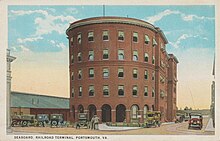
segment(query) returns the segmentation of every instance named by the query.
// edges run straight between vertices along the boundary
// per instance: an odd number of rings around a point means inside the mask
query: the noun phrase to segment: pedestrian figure
[[[94,116],[93,116],[90,123],[92,125],[90,126],[92,131],[94,128]]]
[[[98,130],[98,127],[99,119],[97,115],[94,115],[94,130]]]

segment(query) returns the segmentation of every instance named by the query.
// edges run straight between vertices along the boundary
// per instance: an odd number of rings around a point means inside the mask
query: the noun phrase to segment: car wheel
[[[53,126],[57,126],[58,124],[58,122],[56,121],[52,121],[51,124]]]
[[[28,127],[28,122],[27,121],[23,121],[22,124],[22,126],[26,127],[27,125]]]
[[[12,121],[11,126],[14,127],[15,126],[17,122],[16,121]]]
[[[43,122],[39,122],[38,125],[40,127],[44,126],[43,125]]]

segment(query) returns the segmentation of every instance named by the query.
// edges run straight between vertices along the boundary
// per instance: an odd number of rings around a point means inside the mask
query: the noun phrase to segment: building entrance
[[[102,107],[102,122],[111,122],[111,106],[107,104],[104,104]]]
[[[118,106],[117,104],[116,111],[116,122],[123,122],[125,120],[126,116],[126,108],[123,104],[119,104]]]

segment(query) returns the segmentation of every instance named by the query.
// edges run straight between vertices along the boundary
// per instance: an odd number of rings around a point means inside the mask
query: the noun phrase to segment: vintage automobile
[[[63,115],[61,114],[51,114],[50,117],[50,121],[51,127],[57,127],[64,124],[64,122]]]
[[[88,114],[86,113],[79,113],[78,116],[78,123],[77,121],[75,125],[76,129],[79,128],[84,127],[89,128],[90,126],[90,124],[88,118]]]
[[[17,126],[27,127],[30,126],[36,126],[37,124],[37,120],[35,119],[35,115],[17,115],[12,117],[12,121],[11,125],[12,127]]]
[[[177,113],[176,116],[175,123],[182,123],[185,119],[185,115],[180,113]]]
[[[189,117],[190,117],[189,122],[188,129],[193,128],[199,128],[201,130],[203,126],[203,118],[201,114],[195,113],[191,113]]]
[[[38,114],[37,117],[38,124],[36,125],[41,126],[45,127],[45,125],[49,123],[49,115],[47,114]]]
[[[159,111],[149,111],[148,113],[147,111],[146,117],[144,121],[144,127],[148,127],[147,128],[155,126],[153,127],[160,127],[161,123],[161,112]]]

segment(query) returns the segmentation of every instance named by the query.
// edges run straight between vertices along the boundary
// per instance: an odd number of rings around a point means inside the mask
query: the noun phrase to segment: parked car
[[[188,129],[193,128],[199,128],[201,130],[203,126],[203,118],[201,114],[195,113],[191,113],[189,117],[190,117],[189,122]]]
[[[185,119],[185,115],[180,113],[177,113],[176,116],[175,123],[182,123]]]
[[[36,125],[41,126],[43,126],[44,128],[45,124],[48,124],[49,122],[49,115],[47,114],[38,114],[37,117],[38,124]]]
[[[147,128],[155,126],[153,127],[160,127],[161,123],[161,112],[159,111],[149,111],[148,113],[147,111],[146,117],[144,121],[144,127],[148,127]]]
[[[37,120],[35,119],[35,115],[17,115],[12,117],[12,121],[11,125],[12,127],[17,126],[27,127],[30,126],[36,126],[37,124]]]
[[[63,115],[61,114],[51,114],[50,117],[50,121],[51,127],[55,127],[53,126],[58,127],[59,125],[63,125],[64,123]]]
[[[78,116],[78,123],[77,121],[75,126],[77,130],[77,128],[79,128],[84,127],[89,128],[90,124],[89,126],[88,114],[86,113],[79,113]]]

